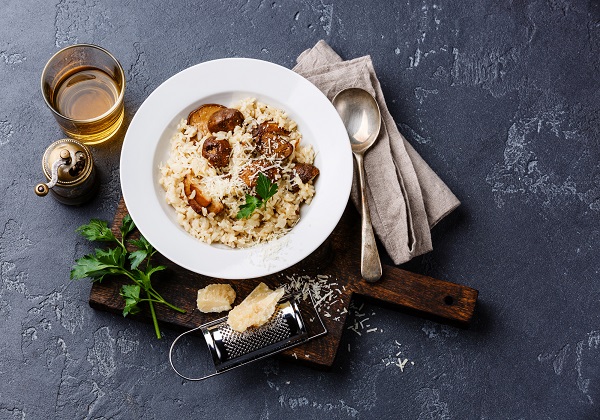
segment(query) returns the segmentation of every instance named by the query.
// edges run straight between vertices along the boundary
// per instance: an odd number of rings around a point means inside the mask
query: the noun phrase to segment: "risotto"
[[[302,137],[295,122],[288,117],[285,112],[248,97],[229,108],[215,104],[206,104],[191,113],[187,120],[181,120],[171,141],[170,155],[167,161],[160,165],[160,183],[166,193],[166,202],[175,209],[178,223],[190,234],[206,243],[220,243],[233,247],[247,247],[283,236],[299,221],[301,204],[310,204],[315,192],[313,181],[320,171],[313,165],[315,154],[311,146],[300,145]],[[277,186],[277,191],[270,198],[261,201],[252,212],[239,212],[247,202],[267,198],[260,195],[261,178]]]

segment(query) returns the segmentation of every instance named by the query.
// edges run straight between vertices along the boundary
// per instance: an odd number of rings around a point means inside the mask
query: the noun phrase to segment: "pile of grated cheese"
[[[339,286],[337,282],[332,280],[332,276],[319,274],[314,277],[307,275],[293,275],[285,277],[289,281],[284,285],[286,292],[297,296],[303,301],[310,300],[311,293],[315,303],[315,308],[325,317],[333,319],[335,321],[342,321],[339,316],[347,312],[345,308],[341,309],[339,307],[341,302],[340,297],[342,293],[346,289],[344,285]]]

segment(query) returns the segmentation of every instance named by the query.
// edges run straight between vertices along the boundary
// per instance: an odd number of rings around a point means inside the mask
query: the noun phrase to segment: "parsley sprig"
[[[256,209],[265,208],[267,200],[275,195],[278,189],[278,185],[270,181],[268,177],[261,172],[258,176],[256,188],[256,192],[259,197],[253,196],[249,194],[246,194],[246,203],[240,206],[239,210],[236,216],[239,219],[248,219]]]
[[[138,305],[143,302],[148,302],[157,338],[161,338],[154,307],[154,303],[164,304],[170,308],[181,313],[186,311],[167,302],[153,287],[151,281],[152,274],[165,269],[162,265],[152,266],[150,260],[156,251],[148,241],[141,235],[138,240],[126,240],[127,236],[136,228],[131,216],[125,215],[120,228],[121,238],[115,236],[105,221],[93,219],[87,224],[77,228],[77,232],[90,241],[105,242],[116,246],[106,249],[97,249],[92,253],[77,259],[70,275],[71,279],[82,279],[88,277],[94,282],[101,282],[106,276],[117,275],[123,275],[131,280],[133,284],[123,285],[120,292],[125,301],[123,316],[139,313],[141,309]],[[126,244],[132,245],[138,249],[132,252],[128,251]]]

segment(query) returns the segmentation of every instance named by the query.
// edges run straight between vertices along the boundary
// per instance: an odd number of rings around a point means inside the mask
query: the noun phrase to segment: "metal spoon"
[[[364,153],[374,144],[379,134],[381,126],[381,116],[377,102],[369,92],[359,88],[350,88],[340,91],[333,99],[333,104],[340,116],[347,130],[353,153],[357,163],[361,196],[362,221],[361,228],[362,245],[361,250],[361,275],[368,282],[375,282],[381,278],[382,269],[373,231],[369,209],[367,203],[363,157]]]

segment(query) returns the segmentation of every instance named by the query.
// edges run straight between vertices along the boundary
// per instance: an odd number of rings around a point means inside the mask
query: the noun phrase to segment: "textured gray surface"
[[[0,203],[0,418],[239,418],[576,419],[598,418],[600,399],[600,146],[600,9],[594,1],[470,2],[413,1],[398,3],[323,1],[216,2],[64,0],[43,2],[6,0],[0,4]],[[381,332],[358,335],[348,329],[332,372],[321,372],[274,359],[201,383],[184,383],[169,370],[166,355],[174,331],[164,331],[166,340],[157,341],[150,326],[88,308],[89,283],[67,281],[73,260],[92,249],[73,229],[93,217],[111,219],[120,195],[118,160],[122,136],[109,146],[93,149],[103,181],[98,198],[82,208],[71,208],[34,195],[31,187],[42,179],[40,157],[48,144],[62,136],[39,93],[39,77],[45,61],[60,47],[81,41],[102,45],[119,57],[127,74],[127,123],[148,94],[168,77],[193,64],[221,57],[254,57],[291,67],[297,54],[324,38],[345,58],[371,54],[391,110],[402,131],[463,202],[462,207],[434,229],[434,251],[406,265],[410,269],[480,289],[478,317],[470,331],[458,330],[366,304],[361,310]],[[388,362],[407,359],[403,369]]]

